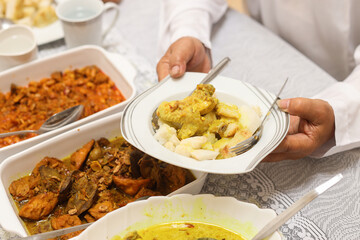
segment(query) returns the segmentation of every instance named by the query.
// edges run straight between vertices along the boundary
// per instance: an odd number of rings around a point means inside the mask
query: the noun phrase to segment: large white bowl
[[[55,130],[2,148],[0,148],[0,163],[7,157],[17,153],[34,145],[68,130],[81,125],[108,115],[122,111],[128,102],[133,99],[136,93],[135,88],[133,83],[136,75],[136,70],[128,60],[120,55],[107,52],[100,47],[87,45],[69,50],[19,66],[10,69],[0,73],[0,90],[3,92],[9,92],[11,84],[15,84],[19,86],[27,86],[30,81],[38,81],[45,77],[49,77],[54,71],[63,71],[71,67],[73,69],[91,65],[97,65],[104,73],[108,75],[127,100],[70,124]]]
[[[260,139],[251,149],[244,153],[234,157],[218,160],[206,160],[200,161],[175,153],[161,145],[154,137],[154,131],[152,127],[151,120],[154,112],[163,101],[170,101],[182,99],[189,95],[204,78],[207,74],[201,73],[186,72],[183,77],[179,79],[167,78],[151,88],[135,97],[124,109],[121,127],[124,138],[134,146],[154,157],[174,165],[203,172],[222,174],[238,174],[252,171],[259,163],[279,145],[286,135],[289,128],[290,118],[288,114],[282,111],[276,106],[272,109],[271,113],[264,123],[262,134]],[[247,82],[222,76],[218,76],[210,82],[216,89],[215,94],[221,102],[233,104],[238,106],[247,105],[251,107],[258,107],[261,112],[263,117],[268,111],[275,98],[275,94],[247,83]]]
[[[15,180],[31,172],[37,163],[46,156],[54,157],[62,159],[68,156],[86,143],[91,139],[98,139],[102,137],[111,139],[121,135],[119,127],[122,115],[122,113],[118,113],[95,121],[76,128],[50,139],[8,158],[0,164],[0,225],[6,230],[17,233],[21,236],[28,236],[22,221],[18,216],[18,211],[10,194],[8,188],[13,180]],[[206,178],[207,173],[192,171],[196,179],[192,182],[177,190],[170,194],[187,193],[196,194],[200,192]]]
[[[145,228],[157,224],[178,221],[197,221],[215,224],[237,232],[247,239],[251,239],[263,226],[276,217],[275,211],[268,209],[261,209],[253,204],[240,201],[232,197],[217,197],[209,194],[197,195],[182,194],[169,197],[153,197],[143,201],[133,202],[124,207],[114,211],[108,214],[89,227],[76,238],[79,240],[100,240],[111,239],[115,236],[122,236],[128,232]],[[277,240],[281,239],[281,235],[276,231],[268,240]]]

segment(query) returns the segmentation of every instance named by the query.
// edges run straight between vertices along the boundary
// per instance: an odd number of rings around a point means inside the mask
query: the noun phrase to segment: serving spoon
[[[317,197],[333,186],[340,181],[344,176],[340,173],[339,173],[306,194],[294,203],[288,208],[272,220],[261,229],[251,240],[260,240],[264,239],[274,233],[281,226],[289,220],[293,216],[297,213],[304,207]],[[218,239],[204,237],[203,238],[199,238],[196,240],[216,240]]]
[[[8,28],[12,25],[15,23],[11,20],[6,18],[0,18],[0,30]]]
[[[339,173],[306,194],[277,216],[262,228],[251,240],[261,240],[269,236],[277,230],[281,226],[289,220],[293,216],[313,200],[330,188],[340,181],[344,176],[340,173]]]
[[[43,123],[41,127],[37,130],[24,130],[5,133],[0,133],[0,138],[1,138],[14,135],[19,135],[28,133],[32,133],[43,134],[43,133],[51,131],[61,127],[73,122],[79,119],[83,111],[84,107],[83,105],[78,105],[73,107],[72,107],[60,112],[53,115]]]

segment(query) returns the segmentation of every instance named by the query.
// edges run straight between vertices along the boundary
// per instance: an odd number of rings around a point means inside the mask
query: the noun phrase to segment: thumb
[[[292,99],[288,99],[278,100],[277,103],[279,107],[279,108],[286,112],[287,112],[291,115],[297,116],[310,122],[314,123],[314,124],[323,122],[328,115],[323,113],[329,108],[324,108],[324,104],[328,105],[325,101],[317,99],[301,98],[290,98]]]
[[[169,58],[169,72],[172,78],[178,78],[180,77],[185,73],[187,64],[192,58],[194,54],[193,48],[184,47],[181,47],[177,48],[173,48]]]
[[[163,80],[168,74],[169,76],[169,64],[168,60],[165,55],[164,57],[162,57],[158,63],[156,68],[157,72],[158,78],[159,81]]]

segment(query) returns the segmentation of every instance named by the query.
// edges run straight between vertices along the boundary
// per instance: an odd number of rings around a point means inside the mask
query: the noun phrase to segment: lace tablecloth
[[[261,163],[255,170],[250,173],[238,175],[223,175],[209,174],[201,193],[209,193],[220,196],[232,196],[238,199],[256,204],[262,208],[271,208],[280,213],[295,201],[318,185],[340,172],[344,175],[344,179],[339,183],[319,197],[292,218],[284,225],[280,229],[285,239],[313,240],[318,239],[341,240],[360,239],[360,190],[360,148],[322,159],[305,158],[297,161],[285,161],[278,163]],[[213,38],[214,46],[214,62],[228,55],[233,59],[232,66],[241,66],[227,68],[223,75],[240,79],[248,79],[252,84],[257,85],[272,91],[278,89],[285,76],[289,76],[293,79],[284,90],[283,97],[296,96],[310,96],[335,81],[333,79],[287,44],[245,16],[241,16],[233,11],[229,11],[225,17],[217,24]],[[156,82],[155,59],[156,26],[153,18],[157,18],[159,1],[125,0],[121,4],[121,18],[116,29],[112,30],[105,44],[108,51],[120,53],[130,60],[134,65],[138,72],[135,82],[138,92],[141,92]],[[66,49],[63,39],[40,47],[40,58]],[[11,235],[6,234],[0,227],[0,239],[11,239]],[[234,21],[240,22],[241,30],[234,28]],[[134,38],[146,34],[149,39]],[[135,10],[139,12],[138,16],[131,13]],[[270,75],[272,80],[265,81]],[[130,22],[135,27],[129,26]]]

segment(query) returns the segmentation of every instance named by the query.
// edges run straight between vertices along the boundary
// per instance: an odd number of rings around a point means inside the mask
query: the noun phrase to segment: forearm
[[[219,20],[226,10],[227,6],[227,2],[224,0],[184,0],[180,1],[176,0],[163,0],[160,18],[160,24],[158,52],[158,56],[162,56],[171,44],[181,37],[187,36],[194,37],[200,40],[206,47],[211,48],[210,36],[212,25]]]

